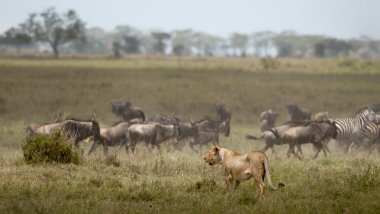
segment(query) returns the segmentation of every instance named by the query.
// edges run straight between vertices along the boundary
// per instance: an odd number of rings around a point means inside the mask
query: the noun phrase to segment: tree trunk
[[[56,58],[60,58],[59,57],[58,45],[54,44],[51,45],[54,53],[54,57]]]

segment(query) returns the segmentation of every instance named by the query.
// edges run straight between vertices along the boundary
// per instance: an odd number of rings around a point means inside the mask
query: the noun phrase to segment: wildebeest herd
[[[214,108],[218,117],[215,121],[208,117],[195,121],[182,122],[180,118],[176,115],[169,116],[164,114],[158,114],[146,118],[145,114],[141,108],[132,106],[130,102],[114,99],[111,103],[113,113],[122,119],[110,127],[100,128],[94,113],[92,120],[87,121],[70,118],[56,122],[45,124],[30,124],[27,129],[27,137],[51,134],[55,132],[61,132],[63,136],[72,141],[77,148],[81,141],[88,138],[94,141],[88,153],[89,155],[101,145],[106,156],[109,147],[124,146],[127,151],[135,152],[135,148],[138,143],[142,143],[146,146],[159,148],[163,142],[170,141],[174,149],[181,150],[187,143],[193,151],[200,152],[203,146],[212,143],[219,146],[219,135],[223,134],[227,138],[230,134],[230,124],[232,116],[231,111],[222,104],[215,104]],[[312,119],[310,111],[302,108],[295,104],[286,105],[291,120],[277,127],[276,120],[279,114],[269,109],[260,114],[260,125],[261,133],[259,137],[247,134],[246,139],[259,140],[263,139],[265,143],[264,152],[270,148],[274,154],[274,145],[289,144],[287,155],[289,158],[292,154],[301,159],[302,155],[301,144],[312,143],[316,151],[314,158],[318,156],[319,152],[323,151],[325,155],[329,152],[328,143],[331,139],[335,139],[339,145],[345,152],[349,152],[353,149],[363,148],[372,151],[380,142],[380,116],[376,114],[380,109],[380,104],[362,108],[351,117],[343,119],[332,119],[327,112],[316,113]],[[200,146],[198,151],[193,147]]]
[[[87,121],[70,118],[56,122],[44,124],[32,124],[27,127],[27,138],[37,135],[47,135],[59,132],[67,139],[73,141],[75,146],[79,148],[79,142],[87,138],[91,139],[93,143],[88,153],[89,155],[93,152],[101,145],[104,150],[104,154],[107,155],[108,147],[119,146],[124,146],[127,151],[135,152],[135,148],[138,143],[144,143],[145,146],[159,148],[162,143],[167,141],[171,141],[174,148],[181,151],[187,141],[192,150],[199,152],[193,147],[197,145],[201,151],[202,146],[212,142],[219,146],[219,135],[222,134],[227,138],[230,133],[231,112],[222,104],[216,104],[214,107],[219,119],[215,120],[206,117],[197,121],[182,122],[180,118],[176,115],[170,116],[163,114],[159,114],[146,118],[142,109],[138,107],[133,107],[130,102],[126,102],[121,100],[113,100],[111,103],[113,113],[123,119],[115,123],[112,127],[100,128],[94,114],[91,120]]]

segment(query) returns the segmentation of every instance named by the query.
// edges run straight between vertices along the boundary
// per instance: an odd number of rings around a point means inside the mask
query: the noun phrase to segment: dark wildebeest
[[[335,126],[329,121],[322,121],[316,122],[307,122],[303,125],[290,128],[283,133],[282,132],[281,139],[282,141],[289,144],[289,149],[287,154],[288,158],[292,154],[300,159],[302,157],[295,153],[294,147],[299,145],[308,143],[312,143],[317,150],[317,152],[313,158],[314,160],[322,149],[326,157],[326,152],[322,143],[325,139],[331,139],[334,134],[335,134],[336,130]],[[298,150],[301,152],[302,156],[302,150]]]
[[[31,124],[27,129],[27,137],[31,137],[37,135],[49,135],[54,133],[59,132],[68,140],[72,140],[75,146],[79,148],[79,142],[89,137],[93,137],[96,142],[99,140],[100,134],[100,130],[98,122],[96,120],[94,115],[92,119],[88,121],[79,120],[77,119],[67,119],[56,123],[39,125],[35,124]]]
[[[274,127],[268,130],[262,132],[260,137],[256,137],[252,135],[246,135],[246,139],[259,140],[264,139],[265,145],[264,149],[261,151],[266,152],[269,148],[273,151],[271,152],[275,154],[274,145],[280,145],[284,144],[281,140],[280,136],[288,129],[294,127],[294,124],[290,123],[285,123],[284,125],[276,127]]]
[[[145,145],[149,145],[149,144],[156,147],[160,150],[160,144],[168,140],[173,138],[177,138],[178,134],[178,125],[175,124],[171,125],[163,125],[156,123],[146,123],[142,124],[135,124],[131,125],[128,129],[128,135],[129,139],[128,146],[132,151],[133,153],[138,142],[145,142]]]
[[[229,123],[228,123],[224,121],[215,121],[208,119],[204,119],[202,120],[194,123],[193,125],[195,128],[194,134],[195,132],[194,141],[189,143],[190,147],[190,148],[196,151],[193,146],[195,145],[199,145],[200,149],[199,153],[200,152],[203,145],[207,145],[208,143],[212,142],[216,145],[219,145],[219,133],[223,133],[225,137],[228,137],[229,131],[228,133],[229,127]]]
[[[102,145],[103,149],[104,155],[107,155],[108,149],[108,147],[111,147],[119,145],[124,146],[122,145],[126,146],[126,150],[127,148],[128,134],[128,130],[129,124],[126,122],[122,122],[120,123],[115,125],[111,127],[105,128],[101,128],[100,131],[100,137],[99,141],[94,141],[88,153],[88,155],[89,155],[98,148],[98,146]]]
[[[113,100],[112,102],[111,100],[112,110],[112,111],[115,115],[120,116],[124,119],[122,120],[129,122],[129,121],[144,122],[145,120],[145,115],[143,111],[140,108],[136,107],[132,107],[130,102],[126,102],[119,100]]]
[[[232,115],[231,111],[227,108],[226,108],[224,104],[215,104],[216,113],[217,113],[219,117],[219,121],[221,121],[226,122],[227,126],[226,127],[226,136],[228,137],[230,133],[230,123],[232,116]]]
[[[215,104],[216,113],[218,114],[220,122],[221,121],[230,122],[231,118],[232,118],[232,114],[230,110],[226,108],[224,104]]]
[[[61,123],[63,123],[62,125],[61,132],[65,138],[73,141],[75,146],[79,148],[79,142],[87,138],[92,137],[96,143],[100,140],[100,129],[98,121],[96,120],[94,116],[91,120],[85,121],[86,120],[70,119],[66,120]]]
[[[298,105],[294,104],[288,104],[290,105],[286,105],[289,114],[291,118],[290,121],[294,122],[307,121],[311,120],[311,115],[310,111],[309,111],[305,109],[300,108]]]
[[[260,126],[262,132],[270,129],[274,127],[275,125],[276,120],[279,115],[278,113],[274,112],[270,109],[268,109],[268,110],[261,113],[260,116],[261,123]]]
[[[186,123],[179,123],[178,126],[178,133],[177,142],[174,147],[174,148],[178,150],[182,150],[182,149],[185,145],[186,140],[190,140],[190,139],[194,140],[194,138],[197,134],[198,130],[194,123],[191,122],[193,121],[190,121]]]
[[[178,124],[181,122],[180,118],[178,116],[174,115],[171,117],[164,114],[160,114],[152,116],[147,119],[147,122],[154,122],[165,125]]]

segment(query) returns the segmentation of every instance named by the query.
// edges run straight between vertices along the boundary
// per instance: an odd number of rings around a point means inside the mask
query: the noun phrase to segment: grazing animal
[[[285,123],[284,125],[272,128],[263,132],[262,132],[260,137],[256,137],[252,135],[246,135],[246,139],[257,140],[259,140],[264,139],[265,145],[264,149],[262,151],[264,152],[268,150],[269,148],[273,151],[271,152],[275,154],[274,145],[280,145],[284,144],[281,139],[281,135],[287,130],[290,128],[294,127],[294,124],[292,123]]]
[[[31,124],[26,128],[27,138],[29,138],[38,135],[49,135],[54,133],[60,131],[60,130],[62,126],[62,122],[54,122],[56,123],[44,124]]]
[[[360,138],[360,130],[362,130],[367,122],[376,122],[377,120],[376,114],[370,107],[367,107],[360,109],[353,117],[341,119],[334,119],[333,122],[336,128],[336,132],[333,137],[335,139],[344,147],[346,147],[346,153],[351,151],[351,149],[357,139]]]
[[[358,135],[357,139],[355,139],[354,144],[352,147],[364,147],[371,153],[376,146],[377,148],[378,143],[377,142],[379,138],[380,140],[380,124],[376,123],[378,122],[373,122],[367,121],[364,126],[360,131]]]
[[[191,139],[194,141],[195,136],[197,136],[198,130],[194,123],[193,123],[190,121],[186,123],[179,123],[178,126],[178,133],[177,142],[174,147],[175,149],[180,150],[185,146],[185,141],[189,139]]]
[[[269,110],[262,112],[260,115],[261,122],[260,127],[262,132],[270,129],[274,127],[275,125],[276,120],[279,115],[278,113],[274,112],[270,109]]]
[[[285,185],[280,182],[276,188],[272,183],[271,179],[269,161],[265,153],[256,151],[248,152],[250,153],[240,154],[234,151],[224,148],[213,145],[203,159],[210,165],[219,164],[223,165],[226,180],[227,192],[231,193],[243,182],[253,178],[258,186],[260,199],[263,195],[265,186],[264,181],[265,175],[267,175],[269,186],[274,190],[284,186]]]
[[[126,146],[126,150],[127,149],[128,133],[129,124],[126,122],[122,122],[120,123],[115,125],[111,127],[105,128],[101,128],[100,131],[100,137],[99,141],[94,141],[88,153],[89,156],[92,152],[94,152],[101,144],[103,147],[103,151],[106,156],[108,152],[108,147],[114,147],[112,146],[122,145]]]
[[[198,130],[205,131],[211,131],[221,133],[223,133],[225,137],[229,137],[230,125],[228,122],[224,121],[216,121],[208,119],[203,119],[194,123],[197,126]]]
[[[168,116],[164,114],[160,114],[152,116],[147,119],[147,122],[154,122],[165,125],[178,124],[181,122],[180,118],[178,116],[174,115],[171,117]]]
[[[216,113],[218,114],[219,118],[220,121],[224,121],[229,123],[231,121],[232,115],[231,111],[230,110],[226,108],[224,104],[215,104]]]
[[[144,122],[145,120],[145,115],[143,111],[138,107],[132,107],[130,102],[126,102],[119,100],[113,100],[112,102],[111,100],[112,110],[112,111],[115,115],[120,116],[122,117],[124,121],[130,122],[131,121],[140,122]]]
[[[63,121],[62,124],[61,132],[65,138],[73,141],[75,146],[78,148],[79,146],[79,142],[87,138],[92,137],[96,143],[100,140],[100,129],[98,121],[95,118],[95,114],[94,116],[91,120],[87,121],[75,119],[71,119]]]
[[[288,158],[292,154],[300,159],[302,158],[294,152],[294,146],[295,146],[307,143],[312,143],[317,150],[317,152],[313,158],[314,160],[322,149],[326,157],[326,152],[322,143],[325,139],[331,139],[335,132],[335,126],[329,121],[322,121],[320,122],[308,122],[301,126],[294,127],[290,128],[283,133],[282,132],[281,138],[282,142],[289,144],[289,149],[287,154]],[[302,150],[298,150],[302,154]]]
[[[132,125],[128,128],[128,132],[129,140],[128,148],[132,148],[131,149],[133,153],[138,142],[145,142],[145,145],[149,145],[149,144],[156,147],[160,150],[160,144],[169,139],[173,138],[177,138],[178,134],[178,125],[174,124],[175,125],[163,125],[156,123],[148,123],[144,124],[136,124]]]
[[[314,120],[317,121],[328,120],[330,119],[329,114],[328,112],[318,112],[320,113],[316,113],[314,116]]]
[[[194,145],[199,145],[200,152],[202,148],[202,146],[207,144],[211,142],[217,145],[219,145],[219,134],[224,132],[224,136],[228,137],[228,129],[229,124],[227,122],[221,121],[214,121],[207,119],[205,119],[194,123],[193,126],[194,126],[196,131],[194,131],[195,134],[193,142],[190,142],[190,148],[197,152],[199,152],[194,149]]]
[[[290,105],[286,105],[288,112],[291,118],[290,121],[294,122],[305,121],[311,120],[311,115],[310,111],[309,111],[305,109],[300,108],[298,105],[294,104],[288,104]]]
[[[93,137],[96,143],[100,138],[100,130],[99,125],[94,115],[92,119],[88,121],[86,121],[75,119],[67,119],[62,121],[49,124],[37,125],[39,124],[33,124],[29,125],[26,131],[27,133],[27,138],[32,137],[36,135],[49,135],[54,133],[59,132],[68,140],[72,140],[75,146],[79,148],[79,142],[89,137]]]

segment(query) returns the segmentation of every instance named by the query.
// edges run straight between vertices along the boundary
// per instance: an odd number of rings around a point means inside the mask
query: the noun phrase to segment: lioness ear
[[[214,148],[215,153],[216,152],[218,152],[220,148],[216,146]]]

